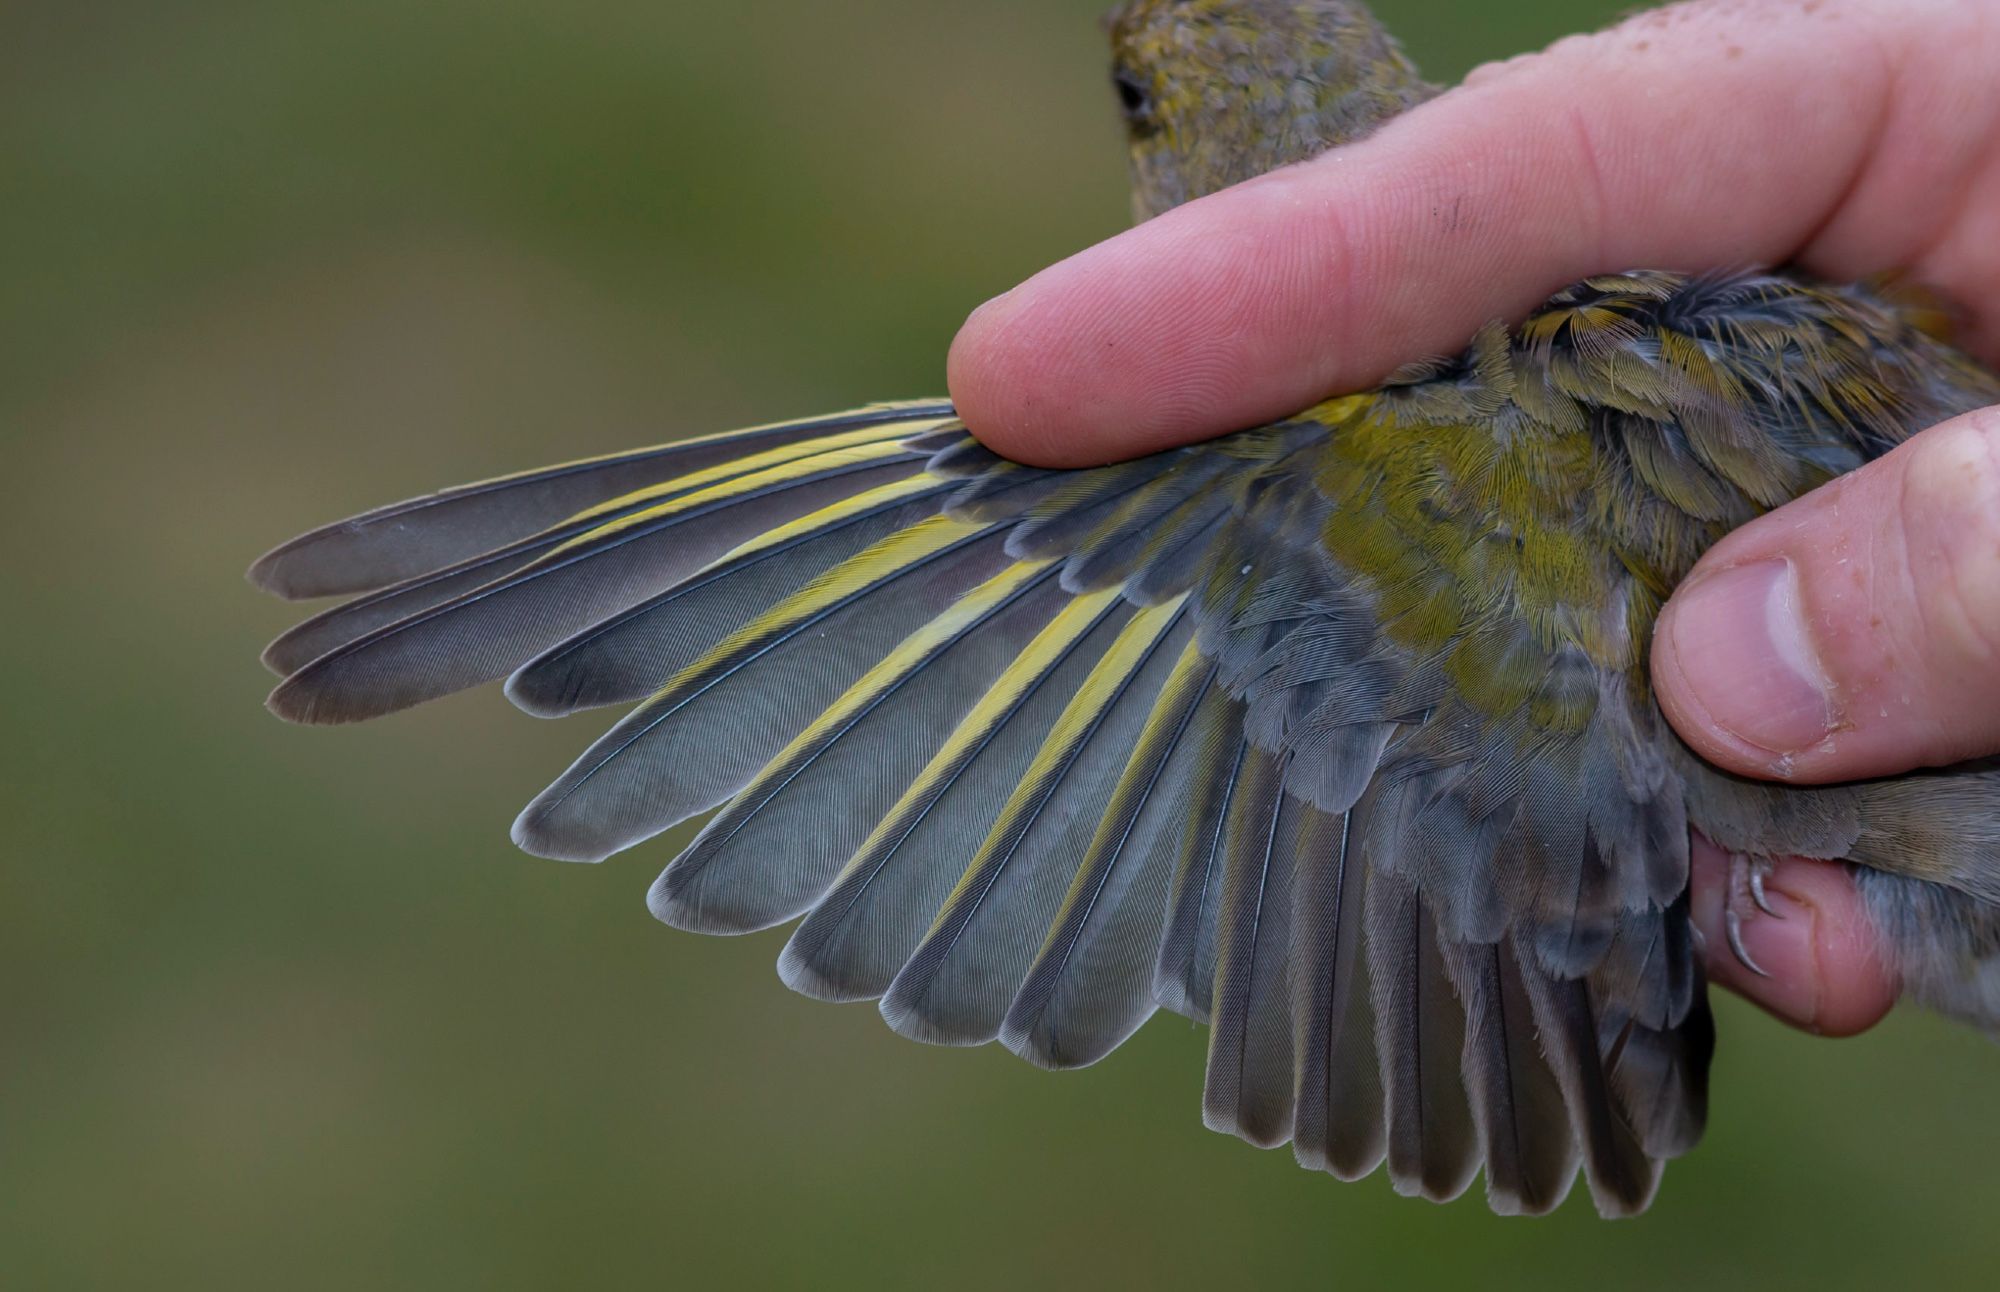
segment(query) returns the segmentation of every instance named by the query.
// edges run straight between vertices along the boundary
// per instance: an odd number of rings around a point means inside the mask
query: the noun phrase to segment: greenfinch
[[[1385,1165],[1400,1191],[1451,1199],[1481,1173],[1496,1211],[1547,1212],[1582,1171],[1601,1212],[1632,1214],[1702,1132],[1713,1031],[1688,903],[1690,826],[1736,856],[1747,896],[1731,919],[1757,918],[1764,862],[1789,854],[1848,860],[1910,997],[1980,1026],[2000,1017],[2000,772],[1977,765],[1819,789],[1752,783],[1708,767],[1677,740],[1657,708],[1645,668],[1655,615],[1698,556],[1729,529],[1883,453],[1922,427],[2000,399],[2000,381],[1934,334],[1931,314],[1878,291],[1767,271],[1695,275],[1644,269],[1577,282],[1514,326],[1489,325],[1459,355],[1413,363],[1372,391],[1338,394],[1277,423],[1121,464],[1071,472],[1016,465],[981,446],[942,399],[899,403],[668,444],[454,488],[312,531],[257,561],[251,579],[281,597],[348,597],[271,644],[277,714],[301,723],[355,722],[504,677],[507,697],[537,716],[633,706],[518,818],[514,839],[540,856],[595,861],[713,812],[651,889],[651,910],[675,928],[729,934],[800,921],[779,963],[788,985],[824,1000],[875,999],[892,1029],[928,1043],[1003,1044],[1036,1064],[1065,1068],[1102,1059],[1161,1006],[1209,1025],[1205,1122],[1348,1179]],[[1139,218],[1353,140],[1435,93],[1363,6],[1338,0],[1131,0],[1108,22]]]

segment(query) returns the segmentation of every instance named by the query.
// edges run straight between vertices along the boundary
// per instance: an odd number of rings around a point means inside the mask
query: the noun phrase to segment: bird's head
[[[1434,92],[1364,5],[1346,0],[1128,0],[1106,19],[1113,49],[1113,80],[1129,133],[1135,215],[1142,220],[1200,196],[1357,138]]]

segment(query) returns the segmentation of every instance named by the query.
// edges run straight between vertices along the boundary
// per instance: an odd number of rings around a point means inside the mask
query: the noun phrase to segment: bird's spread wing
[[[827,1000],[875,999],[900,1033],[954,1045],[995,1041],[1050,1067],[1101,1059],[1161,1005],[1210,1024],[1206,1120],[1345,1177],[1386,1164],[1399,1189],[1449,1198],[1483,1167],[1496,1208],[1542,1212],[1561,1201],[1580,1165],[1607,1213],[1644,1207],[1660,1166],[1699,1136],[1712,1034],[1686,916],[1686,770],[1647,693],[1641,660],[1652,617],[1672,581],[1714,532],[1859,460],[1860,451],[1802,431],[1777,454],[1731,432],[1726,408],[1825,405],[1814,416],[1863,423],[1817,391],[1750,390],[1730,354],[1785,353],[1740,299],[1717,311],[1741,337],[1670,324],[1701,283],[1622,279],[1577,289],[1512,335],[1493,328],[1460,360],[1411,369],[1377,393],[1331,401],[1287,422],[1115,467],[1060,473],[1003,462],[970,438],[945,402],[882,406],[506,477],[380,510],[303,536],[258,562],[252,578],[281,596],[355,595],[272,644],[276,711],[306,723],[361,720],[502,677],[513,701],[536,715],[636,704],[519,817],[515,838],[537,854],[595,861],[705,812],[716,813],[652,888],[651,907],[666,923],[706,932],[743,932],[802,918],[780,962],[788,984]]]
[[[1053,1067],[1101,1059],[1163,1003],[1212,1025],[1207,1120],[1347,1176],[1389,1164],[1401,1186],[1450,1197],[1485,1164],[1496,1202],[1538,1211],[1563,1197],[1584,1146],[1612,1207],[1642,1204],[1657,1156],[1679,1149],[1699,1124],[1700,1051],[1674,1033],[1694,1009],[1694,980],[1673,861],[1649,875],[1620,864],[1628,839],[1588,828],[1579,773],[1635,774],[1570,730],[1604,684],[1584,659],[1555,660],[1525,638],[1502,649],[1514,732],[1496,736],[1454,695],[1452,637],[1413,583],[1393,606],[1345,572],[1373,554],[1414,567],[1426,553],[1389,532],[1406,519],[1327,449],[1336,428],[1363,435],[1367,400],[1220,443],[1087,473],[1043,472],[999,461],[969,438],[940,403],[886,408],[502,479],[378,512],[307,536],[259,564],[258,581],[283,593],[360,592],[272,645],[278,712],[306,722],[362,719],[503,676],[514,701],[539,715],[639,702],[521,815],[515,837],[537,854],[595,861],[718,806],[721,810],[654,886],[653,910],[677,927],[732,933],[805,917],[782,958],[785,980],[816,997],[876,999],[897,1031],[946,1044],[995,1040]],[[1624,1091],[1610,1049],[1670,1049],[1669,1090]],[[1380,521],[1379,552],[1329,555],[1324,538],[1335,507]],[[1631,983],[1592,989],[1617,964]],[[1650,828],[1624,808],[1617,831]]]

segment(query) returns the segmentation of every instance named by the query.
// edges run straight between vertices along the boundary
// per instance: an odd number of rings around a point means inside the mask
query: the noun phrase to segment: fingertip
[[[1032,443],[1022,423],[1022,412],[1010,405],[1035,395],[1007,376],[1014,363],[1007,350],[1010,338],[1008,298],[1013,292],[1003,292],[967,315],[944,358],[944,382],[952,397],[952,404],[970,432],[995,452],[1022,463],[1032,459]]]
[[[1285,303],[1307,283],[1324,282],[1335,248],[1323,225],[1307,237],[1286,184],[1265,177],[1176,209],[1053,265],[971,313],[953,343],[946,370],[952,396],[973,435],[1003,456],[1035,465],[1066,468],[1101,465],[1239,430],[1296,411],[1324,394],[1327,383],[1307,360],[1327,348],[1310,340],[1323,329],[1299,322]]]
[[[1880,938],[1845,865],[1799,858],[1779,858],[1767,878],[1764,892],[1776,916],[1759,911],[1744,892],[1734,896],[1744,949],[1764,973],[1760,975],[1739,961],[1730,946],[1725,918],[1732,896],[1728,855],[1697,834],[1691,852],[1692,917],[1705,942],[1710,980],[1735,992],[1788,1023],[1821,1036],[1851,1036],[1872,1028],[1894,1006],[1899,992],[1882,950]]]
[[[1056,264],[972,311],[956,336],[947,356],[947,384],[956,408],[970,431],[991,449],[1015,461],[1053,468],[1097,465],[1144,451],[1130,431],[1135,421],[1117,410],[1132,398],[1128,375],[1135,366],[1132,355],[1121,354],[1125,338],[1103,320],[1121,255],[1116,238]]]

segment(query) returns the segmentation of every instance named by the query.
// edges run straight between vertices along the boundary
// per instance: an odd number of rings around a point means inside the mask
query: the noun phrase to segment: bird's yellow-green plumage
[[[1113,79],[1131,137],[1134,211],[1141,218],[1347,141],[1435,93],[1367,11],[1343,0],[1137,0],[1119,7],[1106,21],[1113,53]]]
[[[1345,1177],[1385,1165],[1400,1190],[1451,1198],[1482,1169],[1497,1210],[1547,1211],[1581,1170],[1607,1214],[1643,1208],[1667,1160],[1700,1136],[1712,1035],[1687,908],[1689,825],[1738,853],[1848,857],[1913,996],[1982,1025],[2000,1023],[2000,773],[1978,766],[1814,791],[1754,785],[1705,767],[1665,727],[1644,672],[1654,617],[1702,551],[1733,526],[1856,466],[1951,413],[2000,400],[2000,381],[1944,343],[1928,306],[1786,274],[1630,271],[1576,283],[1515,326],[1489,325],[1456,357],[1415,362],[1372,391],[1337,395],[1276,424],[1124,464],[1068,473],[1010,464],[976,443],[945,401],[885,405],[528,472],[396,505],[305,535],[259,561],[252,578],[281,595],[358,594],[272,644],[276,711],[301,722],[356,721],[504,676],[511,700],[542,716],[636,701],[516,822],[516,840],[542,855],[595,861],[715,810],[651,890],[660,919],[701,932],[742,932],[802,918],[779,964],[788,984],[825,999],[876,999],[893,1028],[929,1042],[1002,1044],[1049,1067],[1096,1061],[1163,1006],[1211,1025],[1204,1120]],[[1343,0],[1134,0],[1108,24],[1142,216],[1349,140],[1433,93],[1363,8]]]

